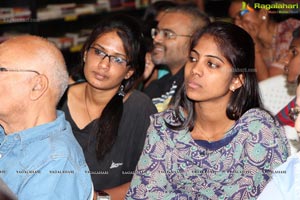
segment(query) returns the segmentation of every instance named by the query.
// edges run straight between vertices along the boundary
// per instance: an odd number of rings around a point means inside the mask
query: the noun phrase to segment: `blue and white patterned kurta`
[[[176,123],[172,119],[172,109],[152,116],[145,145],[127,195],[126,199],[161,199],[165,200],[170,199],[199,199],[203,200],[208,199],[255,199],[261,192],[269,180],[273,170],[287,159],[288,155],[288,144],[283,129],[273,119],[268,113],[259,109],[251,109],[244,114],[226,134],[222,140],[210,143],[202,140],[199,145],[193,140],[188,130],[174,131],[166,126],[166,121],[172,124]]]

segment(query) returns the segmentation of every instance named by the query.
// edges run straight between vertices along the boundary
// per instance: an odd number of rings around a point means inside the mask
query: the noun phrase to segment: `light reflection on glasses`
[[[89,48],[89,53],[90,51],[91,55],[101,59],[101,61],[103,60],[107,57],[108,57],[110,65],[111,64],[117,66],[126,67],[128,65],[128,61],[121,57],[120,56],[110,55],[98,48],[92,46],[92,47]]]
[[[185,37],[191,37],[191,35],[185,35],[177,34],[174,32],[170,30],[161,29],[163,30],[161,30],[156,28],[152,28],[151,31],[151,35],[153,39],[158,35],[162,35],[164,37],[162,38],[169,39],[174,39],[178,36]]]

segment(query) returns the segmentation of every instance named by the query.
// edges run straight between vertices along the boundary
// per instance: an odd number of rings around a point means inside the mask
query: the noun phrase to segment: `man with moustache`
[[[165,110],[168,106],[172,98],[180,86],[182,85],[184,77],[184,71],[183,69],[189,55],[189,48],[192,34],[198,29],[200,29],[210,22],[208,16],[200,11],[197,7],[187,6],[179,6],[168,9],[160,19],[157,28],[153,28],[151,31],[152,39],[153,37],[154,48],[152,52],[152,60],[155,65],[164,65],[169,69],[170,73],[159,79],[152,82],[144,91],[152,100],[159,112]]]

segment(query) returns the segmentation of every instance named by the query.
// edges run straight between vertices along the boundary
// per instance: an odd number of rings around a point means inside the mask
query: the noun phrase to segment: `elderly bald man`
[[[68,75],[63,57],[61,53],[53,44],[42,38],[35,36],[26,35],[13,38],[6,41],[0,44],[0,91],[1,95],[0,114],[0,176],[12,191],[17,195],[19,199],[41,200],[52,199],[50,200],[67,199],[91,199],[93,194],[92,184],[91,180],[82,150],[73,135],[70,125],[65,119],[64,113],[56,110],[56,105],[67,87],[68,81]]]

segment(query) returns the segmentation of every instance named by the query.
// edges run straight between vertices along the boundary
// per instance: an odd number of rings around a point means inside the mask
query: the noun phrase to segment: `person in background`
[[[135,18],[125,15],[115,15],[110,17],[105,18],[95,27],[85,43],[82,50],[83,63],[82,64],[82,72],[86,80],[86,82],[73,85],[69,88],[63,100],[60,104],[61,109],[66,113],[66,118],[71,124],[75,137],[79,142],[83,149],[85,157],[91,173],[95,191],[105,191],[110,195],[112,199],[123,199],[127,190],[144,144],[147,129],[150,122],[149,116],[157,112],[155,107],[152,103],[150,98],[143,93],[133,89],[138,79],[143,75],[145,63],[145,54],[144,39],[141,27],[139,23]]]
[[[16,195],[18,199],[45,200],[62,199],[87,200],[93,198],[93,186],[90,174],[86,173],[89,169],[87,165],[81,148],[74,136],[70,125],[66,120],[63,112],[56,110],[56,106],[68,85],[68,74],[62,54],[53,44],[45,39],[35,36],[25,35],[27,36],[20,36],[7,40],[0,44],[0,83],[1,93],[7,97],[2,98],[0,112],[0,150],[1,154],[0,159],[0,177]]]
[[[290,44],[288,53],[287,54],[284,61],[285,61],[285,70],[287,74],[287,81],[291,83],[296,83],[299,78],[300,72],[300,24],[293,32],[291,44]]]
[[[279,75],[284,73],[284,66],[282,63],[283,56],[288,49],[292,38],[292,33],[294,29],[300,25],[300,20],[289,18],[283,21],[277,18],[284,17],[279,14],[277,10],[269,10],[255,6],[255,4],[272,4],[272,2],[268,0],[248,0],[250,1],[240,2],[241,8],[240,15],[240,20],[237,21],[237,25],[238,25],[245,29],[252,37],[255,43],[255,68],[256,66],[258,80],[261,81],[273,76]]]
[[[240,13],[241,15],[242,5],[243,1],[241,0],[232,0],[229,6],[228,10],[228,14],[232,21],[232,23],[237,24],[235,25],[241,26],[241,18]]]
[[[287,140],[279,123],[267,112],[261,107],[261,103],[256,75],[254,71],[254,44],[252,38],[246,31],[231,23],[221,22],[214,22],[204,28],[197,30],[192,39],[189,58],[185,66],[185,75],[184,84],[176,95],[174,103],[168,110],[151,116],[151,121],[143,152],[141,156],[127,195],[125,199],[255,199],[260,193],[269,180],[272,170],[287,160],[288,154]]]
[[[298,200],[300,197],[300,154],[299,147],[298,152],[288,158],[286,162],[281,165],[273,171],[272,179],[267,185],[257,200],[270,200],[268,199],[277,200]],[[298,135],[300,135],[300,118],[299,114],[300,108],[299,106],[297,106],[297,111],[294,116],[295,124],[295,128]],[[298,83],[296,99],[297,104],[300,105],[300,86]],[[300,147],[300,143],[299,139],[296,141],[294,141],[294,146]],[[300,37],[298,39],[298,53],[300,46],[299,47]],[[292,46],[296,39],[293,39]],[[299,27],[298,30],[299,32]],[[299,64],[298,67],[299,69]]]
[[[300,65],[300,26],[294,30],[293,34],[293,38],[289,48],[289,51],[284,60],[285,64],[285,71],[287,75],[287,81],[290,83],[297,83],[299,86]],[[295,125],[294,120],[296,119],[290,111],[294,109],[294,107],[296,107],[300,105],[300,100],[298,104],[296,102],[296,98],[295,98],[285,106],[276,116],[276,117],[282,125],[292,127],[296,126]],[[291,141],[291,143],[299,152],[300,148],[300,145],[298,144],[299,136],[291,136],[296,141]]]
[[[151,31],[154,47],[152,51],[152,60],[155,65],[164,65],[168,67],[170,73],[159,79],[151,82],[148,87],[143,90],[152,100],[159,112],[162,111],[168,107],[169,103],[176,92],[183,82],[183,77],[184,65],[187,60],[191,36],[198,29],[209,23],[209,18],[195,7],[187,6],[176,6],[165,11],[163,15],[160,19],[157,28],[153,28]]]
[[[177,6],[176,5],[176,3],[172,1],[157,1],[149,5],[145,11],[143,18],[144,29],[144,33],[145,39],[147,43],[146,46],[147,50],[146,57],[146,63],[145,70],[143,76],[142,86],[141,90],[149,85],[153,80],[157,80],[165,75],[169,72],[166,66],[158,65],[155,66],[152,60],[151,56],[151,52],[153,48],[153,40],[151,34],[151,29],[156,27],[160,18],[163,16],[165,10],[169,8]]]

